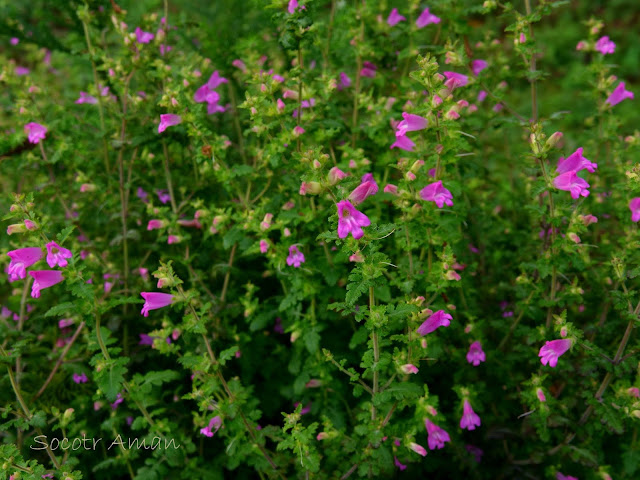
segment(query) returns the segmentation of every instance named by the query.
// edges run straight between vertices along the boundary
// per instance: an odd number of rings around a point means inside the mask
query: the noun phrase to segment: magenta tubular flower
[[[160,122],[158,128],[158,133],[164,132],[168,127],[173,126],[180,124],[182,120],[180,116],[175,114],[160,114]]]
[[[344,88],[348,88],[351,84],[351,80],[348,75],[344,72],[340,72],[339,79],[340,83],[338,85],[338,90],[343,90]]]
[[[556,171],[561,174],[571,171],[577,172],[581,170],[586,169],[593,174],[597,168],[597,164],[592,162],[583,156],[583,148],[581,147],[565,159],[560,158]]]
[[[417,19],[415,23],[418,28],[422,28],[430,24],[435,24],[440,23],[441,19],[434,14],[430,13],[429,8],[425,8]]]
[[[603,36],[597,41],[595,45],[595,49],[603,55],[610,54],[614,53],[616,46],[614,42],[610,40],[608,36]]]
[[[468,352],[466,356],[468,363],[475,365],[473,366],[478,366],[480,363],[485,362],[486,358],[485,352],[482,349],[480,341],[474,341],[471,345]]]
[[[411,364],[405,364],[400,367],[401,371],[405,374],[417,374],[419,370],[415,365]]]
[[[440,327],[446,327],[450,325],[450,321],[452,318],[452,316],[443,310],[439,310],[433,314],[423,322],[417,330],[417,333],[422,336],[430,333],[434,331]]]
[[[40,260],[44,256],[40,247],[29,247],[10,251],[6,254],[12,259],[8,267],[7,271],[10,281],[14,281],[20,279],[24,279],[26,276],[26,269]]]
[[[87,92],[81,91],[80,93],[80,97],[74,102],[77,104],[97,104],[98,102],[97,98],[93,97],[93,96],[88,94]]]
[[[373,78],[375,77],[377,69],[377,66],[370,62],[366,61],[364,62],[363,63],[363,67],[360,72],[360,75],[364,77]]]
[[[111,404],[111,408],[115,410],[119,405],[123,403],[124,400],[121,393],[118,393],[115,401]]]
[[[348,175],[337,167],[332,167],[334,168],[331,168],[328,174],[328,178],[331,185],[334,185],[338,183],[343,179],[347,177]]]
[[[540,402],[546,402],[546,397],[542,389],[540,388],[539,387],[536,391],[536,395]]]
[[[442,74],[447,78],[447,82],[444,84],[451,89],[453,89],[457,87],[461,87],[467,85],[468,81],[468,77],[465,75],[456,72],[446,71]]]
[[[402,112],[403,120],[399,122],[396,128],[396,137],[404,136],[407,132],[414,131],[422,130],[426,128],[428,123],[426,118],[416,115],[405,112]]]
[[[469,402],[465,398],[463,408],[463,414],[460,420],[460,429],[476,430],[474,429],[482,424],[479,416],[474,412]]]
[[[30,276],[32,276],[34,280],[32,287],[31,296],[34,298],[39,298],[41,289],[47,288],[52,286],[63,281],[64,277],[60,271],[50,270],[42,270],[40,271],[32,271],[28,272]]]
[[[74,373],[72,377],[74,382],[77,384],[83,383],[87,383],[88,381],[88,379],[85,373],[81,373],[81,374]]]
[[[545,344],[539,351],[539,356],[543,365],[548,365],[551,367],[556,367],[558,360],[558,358],[568,351],[571,346],[572,342],[570,339],[557,339],[559,340],[547,341]]]
[[[241,70],[243,73],[246,72],[246,67],[245,63],[241,60],[239,59],[235,59],[232,63],[233,66]]]
[[[569,171],[556,177],[553,182],[555,187],[562,190],[571,192],[572,199],[577,199],[581,196],[587,197],[591,193],[587,190],[590,186],[585,180],[577,176],[576,171]]]
[[[636,197],[631,200],[629,204],[629,209],[630,209],[632,213],[632,217],[631,218],[632,222],[638,222],[640,219],[640,197]]]
[[[30,122],[24,126],[24,130],[28,135],[28,139],[30,143],[36,144],[45,138],[47,131],[46,127],[38,123]]]
[[[366,215],[359,211],[347,200],[344,200],[337,203],[338,215],[339,215],[338,226],[338,234],[339,238],[346,238],[350,232],[354,239],[360,239],[364,234],[362,227],[370,226],[370,220]]]
[[[218,71],[217,70],[212,73],[206,85],[210,88],[208,89],[212,90],[216,88],[220,85],[224,83],[228,83],[228,79],[220,76]]]
[[[300,251],[296,245],[291,245],[289,249],[289,254],[286,261],[289,266],[294,266],[295,268],[299,268],[301,264],[305,262],[304,254]]]
[[[488,67],[488,62],[485,62],[487,61],[481,59],[477,59],[472,61],[471,69],[474,75],[478,76],[480,72]]]
[[[389,193],[393,195],[397,195],[398,193],[398,188],[396,185],[390,184],[388,184],[384,187],[383,192],[385,193]]]
[[[268,249],[269,249],[269,245],[267,241],[263,239],[264,240],[260,240],[259,244],[260,252],[263,254],[267,253]]]
[[[154,39],[155,35],[152,33],[143,31],[140,27],[137,27],[135,31],[136,39],[138,43],[143,44],[147,44]]]
[[[426,186],[420,191],[420,195],[423,200],[435,202],[438,208],[442,208],[445,204],[448,206],[453,206],[452,197],[453,199],[451,192],[442,185],[442,181],[438,181]]]
[[[222,424],[222,420],[221,420],[220,416],[214,416],[210,421],[207,427],[200,429],[200,433],[208,437],[213,437],[215,433],[219,430]]]
[[[289,14],[293,14],[296,10],[298,8],[299,8],[298,0],[290,0],[288,4],[288,9],[287,9]]]
[[[415,144],[409,137],[405,136],[400,136],[395,138],[395,142],[390,146],[390,149],[397,148],[407,151],[413,151]]]
[[[141,311],[141,314],[148,318],[149,311],[165,307],[173,303],[174,298],[173,295],[157,292],[140,292],[141,296],[146,300]]]
[[[72,258],[72,252],[69,250],[60,246],[55,242],[51,241],[46,245],[47,251],[47,255],[46,259],[49,266],[53,268],[57,265],[61,267],[65,267],[69,264],[66,259]]]
[[[398,9],[397,8],[393,8],[388,17],[387,20],[388,25],[393,27],[397,24],[402,21],[406,21],[406,17],[403,16],[398,13]]]
[[[430,450],[439,449],[443,448],[446,442],[450,442],[450,438],[448,433],[444,430],[429,420],[425,418],[425,426],[427,431],[428,437],[428,446]]]
[[[609,104],[610,106],[614,106],[628,98],[633,99],[635,95],[631,92],[625,89],[625,82],[620,82],[618,85],[605,101],[605,103]]]
[[[412,442],[409,444],[409,448],[416,453],[417,453],[422,456],[426,456],[427,452],[425,448],[416,443]]]
[[[578,480],[578,478],[572,476],[566,475],[560,472],[557,472],[556,475],[556,480]]]
[[[368,196],[375,195],[378,191],[378,184],[374,181],[366,181],[362,183],[352,191],[348,198],[353,205],[357,205],[363,202]]]

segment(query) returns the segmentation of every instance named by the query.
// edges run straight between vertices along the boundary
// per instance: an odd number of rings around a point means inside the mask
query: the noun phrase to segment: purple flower
[[[19,76],[24,76],[29,74],[30,72],[31,71],[27,68],[22,66],[16,66],[15,71],[16,75]]]
[[[368,196],[375,195],[378,191],[378,186],[374,179],[367,181],[365,181],[362,183],[352,191],[348,198],[355,206],[363,202]]]
[[[471,345],[468,352],[466,356],[468,363],[475,365],[473,366],[477,366],[486,360],[486,356],[482,348],[480,341],[474,341]]]
[[[443,73],[447,80],[445,84],[448,88],[452,90],[457,87],[461,87],[467,85],[468,81],[468,76],[455,72],[445,71]]]
[[[121,393],[118,393],[115,401],[111,404],[111,408],[115,410],[124,400]]]
[[[482,424],[479,416],[474,412],[469,402],[465,398],[463,408],[463,414],[460,420],[460,429],[476,430],[474,429]]]
[[[77,104],[96,104],[98,103],[98,99],[87,93],[88,92],[81,91],[80,93],[80,97],[74,102]]]
[[[407,466],[401,463],[395,455],[394,458],[394,465],[400,469],[402,471],[404,471],[407,467]]]
[[[429,8],[425,8],[417,19],[415,23],[418,28],[422,28],[430,24],[435,24],[440,23],[441,19],[434,14],[430,13]]]
[[[572,342],[570,339],[557,339],[559,340],[547,341],[545,344],[539,351],[539,356],[543,365],[548,365],[551,367],[556,367],[558,360],[558,358],[568,351],[571,346]]]
[[[608,36],[603,36],[597,41],[595,45],[595,49],[599,51],[602,55],[611,54],[615,52],[616,44],[610,40]]]
[[[430,450],[439,449],[443,448],[446,442],[450,442],[450,438],[448,433],[444,430],[426,418],[424,421],[428,436],[428,445]]]
[[[597,169],[597,164],[592,162],[583,156],[583,148],[581,147],[565,159],[561,158],[560,157],[556,171],[561,174],[571,171],[579,172],[578,171],[585,169],[592,173]]]
[[[160,114],[160,122],[158,128],[158,133],[164,132],[168,127],[173,126],[180,124],[182,120],[180,116],[175,114]]]
[[[141,314],[148,318],[149,311],[157,309],[162,308],[169,305],[173,303],[173,295],[157,292],[140,292],[141,296],[146,300],[141,311]]]
[[[20,279],[24,279],[26,276],[26,269],[40,260],[44,256],[40,247],[29,247],[10,251],[6,254],[12,259],[8,267],[7,271],[10,281],[14,281]]]
[[[147,203],[148,201],[148,194],[142,187],[138,187],[137,192],[137,197],[141,199],[144,203]]]
[[[46,260],[49,266],[53,268],[57,265],[63,268],[68,265],[67,259],[72,258],[72,252],[69,250],[58,245],[57,243],[52,241],[46,245],[47,251],[47,255]]]
[[[151,219],[153,220],[149,220],[147,228],[148,232],[149,231],[162,228],[166,225],[165,224],[163,220],[155,219]]]
[[[239,69],[243,72],[246,72],[246,66],[243,61],[239,59],[236,59],[232,61],[232,66],[233,66]]]
[[[289,254],[286,261],[289,266],[294,266],[295,268],[299,268],[301,264],[305,262],[304,254],[300,251],[296,245],[291,245],[289,249]]]
[[[394,26],[398,23],[407,19],[403,16],[398,13],[398,9],[397,8],[393,8],[388,17],[387,20],[388,25],[393,27]]]
[[[52,286],[63,281],[64,277],[60,271],[50,270],[43,270],[41,271],[31,271],[27,273],[35,279],[32,286],[31,296],[34,298],[39,298],[41,289],[47,288]]]
[[[58,323],[59,328],[62,329],[66,328],[70,326],[74,323],[73,319],[60,319]]]
[[[167,189],[159,189],[155,191],[159,199],[162,204],[165,204],[169,202],[171,197]]]
[[[338,85],[338,90],[343,90],[344,88],[348,88],[351,84],[351,80],[345,72],[341,72],[339,76],[339,80],[340,82]]]
[[[452,197],[453,199],[451,192],[442,185],[442,181],[438,181],[424,187],[420,192],[420,196],[423,200],[427,201],[431,201],[435,202],[438,208],[442,208],[445,204],[448,206],[453,206]]]
[[[370,62],[366,61],[363,62],[363,67],[360,72],[361,76],[370,78],[374,78],[376,74],[377,66]]]
[[[629,207],[632,213],[632,217],[631,218],[632,222],[638,222],[640,219],[640,197],[636,197],[631,200],[629,204]]]
[[[417,333],[422,336],[430,333],[434,331],[440,327],[446,327],[450,325],[450,321],[453,317],[449,314],[444,312],[444,310],[439,310],[433,314],[423,322],[417,330]]]
[[[216,88],[220,85],[224,83],[228,83],[228,79],[224,77],[221,77],[218,71],[217,70],[212,73],[212,74],[206,84],[210,90],[212,90]]]
[[[409,137],[403,135],[395,138],[395,142],[390,146],[390,149],[397,148],[407,151],[413,151],[415,144]]]
[[[85,373],[81,373],[81,374],[74,373],[72,377],[74,382],[77,384],[83,383],[87,383],[88,381],[88,379]]]
[[[540,402],[546,402],[546,397],[542,389],[541,388],[537,388],[536,393],[536,395]]]
[[[605,103],[609,104],[610,106],[614,106],[628,98],[633,99],[635,95],[631,92],[625,89],[625,82],[620,82],[618,85],[605,101]]]
[[[403,120],[399,122],[396,128],[396,137],[404,136],[407,132],[414,131],[422,130],[426,128],[428,123],[426,118],[416,115],[405,112],[402,113]]]
[[[220,416],[214,416],[210,421],[207,427],[200,429],[200,433],[208,437],[213,437],[215,433],[219,430],[222,424],[222,420],[221,420]]]
[[[154,34],[152,33],[143,31],[140,27],[137,27],[135,31],[136,39],[138,43],[143,44],[147,44],[154,39]]]
[[[415,365],[411,364],[405,364],[399,367],[404,374],[417,374],[419,370]]]
[[[581,196],[587,197],[591,193],[587,190],[590,186],[585,180],[577,176],[576,171],[569,171],[556,177],[553,182],[555,187],[561,190],[570,191],[573,199],[577,199]]]
[[[338,215],[339,215],[338,226],[338,234],[339,238],[346,238],[350,232],[354,239],[360,239],[364,234],[362,227],[370,226],[370,220],[366,215],[359,211],[347,200],[344,200],[337,203]]]
[[[488,67],[488,62],[485,62],[487,61],[481,59],[477,59],[472,61],[471,69],[474,75],[478,76],[481,71]]]
[[[571,476],[562,474],[561,472],[557,472],[556,475],[556,480],[578,480],[578,478]]]
[[[30,122],[24,126],[24,130],[28,135],[28,139],[30,143],[36,144],[45,138],[47,131],[46,127],[38,123]]]

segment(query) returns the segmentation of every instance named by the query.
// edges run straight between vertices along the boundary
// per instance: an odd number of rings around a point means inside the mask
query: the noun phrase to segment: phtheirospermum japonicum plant
[[[304,0],[52,2],[0,1],[0,201],[6,233],[0,236],[3,275],[0,281],[0,479],[315,479],[379,478],[496,479],[636,479],[640,477],[640,344],[636,330],[640,308],[640,138],[637,99],[640,50],[637,2]]]

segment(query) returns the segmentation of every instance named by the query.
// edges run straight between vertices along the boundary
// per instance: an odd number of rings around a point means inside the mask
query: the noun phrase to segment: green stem
[[[163,139],[164,164],[164,168],[167,185],[169,191],[171,204],[172,205],[172,209],[175,215],[177,213],[177,209],[176,202],[174,194],[169,165],[169,158],[168,149],[165,141]]]
[[[373,375],[373,381],[372,398],[378,393],[379,385],[379,375],[378,366],[380,358],[380,354],[378,332],[374,329],[372,332],[372,339],[374,356]],[[369,309],[370,319],[373,315],[372,311],[375,304],[374,289],[371,285],[369,288]],[[376,409],[372,402],[372,408],[371,419],[376,420]]]

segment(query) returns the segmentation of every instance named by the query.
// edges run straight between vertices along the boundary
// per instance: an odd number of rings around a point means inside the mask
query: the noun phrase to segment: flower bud
[[[11,235],[15,233],[23,233],[27,231],[27,227],[23,224],[13,224],[8,226],[7,231],[7,235]]]
[[[562,138],[563,137],[563,133],[558,131],[556,132],[555,132],[547,139],[546,144],[545,146],[549,149],[554,148]]]
[[[24,222],[24,224],[27,229],[28,230],[32,231],[37,229],[38,227],[36,223],[31,220],[27,219],[25,219]]]
[[[332,167],[334,168],[331,168],[328,174],[329,181],[331,185],[335,185],[336,184],[341,180],[347,177],[347,174],[341,170],[337,167]]]

